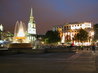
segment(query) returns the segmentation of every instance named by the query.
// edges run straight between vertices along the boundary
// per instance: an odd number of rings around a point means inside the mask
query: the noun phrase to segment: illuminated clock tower
[[[32,9],[31,7],[30,19],[28,25],[28,36],[30,37],[28,37],[30,41],[35,41],[36,39],[36,26],[33,15]]]

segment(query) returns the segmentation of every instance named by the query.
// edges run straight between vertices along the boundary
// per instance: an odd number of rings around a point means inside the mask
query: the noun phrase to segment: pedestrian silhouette
[[[92,52],[95,53],[95,43],[93,43],[92,46]]]

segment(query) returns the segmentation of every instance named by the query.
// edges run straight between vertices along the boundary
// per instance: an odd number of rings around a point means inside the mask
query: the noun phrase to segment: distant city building
[[[73,42],[73,40],[76,45],[82,44],[80,43],[75,41],[74,41],[74,37],[79,31],[79,29],[83,29],[87,31],[89,33],[89,37],[90,39],[83,45],[90,45],[93,37],[94,35],[94,33],[92,25],[90,22],[85,22],[81,23],[70,23],[62,25],[56,26],[53,27],[53,31],[59,31],[60,33],[60,37],[62,38],[63,36],[63,39],[65,35],[65,43],[67,40],[71,40],[69,41]]]
[[[31,7],[30,19],[28,24],[28,28],[27,32],[28,34],[28,38],[31,42],[36,40],[36,27],[35,20],[34,20],[32,8]]]
[[[0,40],[5,41],[12,41],[13,37],[13,34],[9,32],[6,31],[5,33],[4,28],[2,24],[0,26]]]

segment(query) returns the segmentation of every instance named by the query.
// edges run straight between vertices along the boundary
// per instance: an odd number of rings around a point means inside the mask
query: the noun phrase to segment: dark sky
[[[70,22],[79,22],[90,21],[95,24],[96,23],[98,23],[98,0],[0,0],[0,24],[3,24],[4,25],[4,29],[10,31],[14,31],[14,26],[17,20],[22,21],[27,25],[28,21],[29,21],[30,9],[32,7],[34,11],[34,15],[37,26],[37,33],[39,34],[43,34],[48,30],[53,29],[51,28],[55,25],[58,25]]]

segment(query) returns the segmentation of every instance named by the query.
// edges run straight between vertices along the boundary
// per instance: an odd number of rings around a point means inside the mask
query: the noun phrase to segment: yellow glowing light
[[[91,36],[95,35],[94,34],[94,32],[91,32]]]
[[[26,37],[14,37],[14,39],[26,39]]]
[[[41,43],[44,44],[46,43],[42,41]]]

